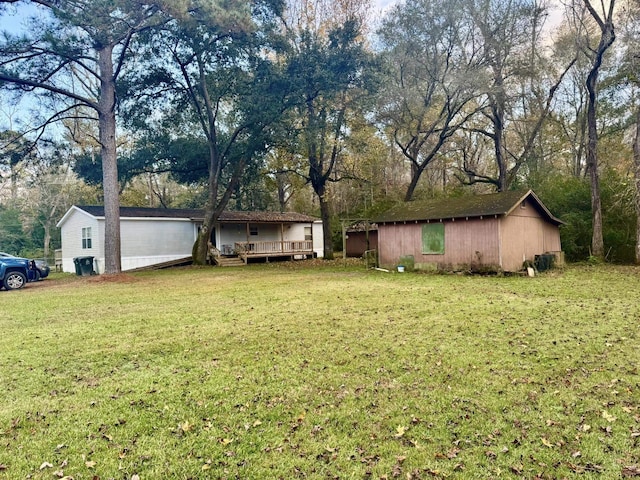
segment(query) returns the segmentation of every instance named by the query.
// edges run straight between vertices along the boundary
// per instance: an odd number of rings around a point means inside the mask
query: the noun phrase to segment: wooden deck
[[[235,242],[234,248],[235,253],[246,262],[251,258],[291,257],[302,256],[313,256],[313,242],[310,240],[297,240],[295,241],[271,241],[249,242]]]

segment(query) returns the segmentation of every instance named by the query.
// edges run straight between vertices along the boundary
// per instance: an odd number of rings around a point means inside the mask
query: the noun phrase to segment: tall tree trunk
[[[43,255],[46,260],[49,256],[50,251],[51,235],[51,230],[50,225],[48,220],[44,222],[43,227],[44,232],[43,241]]]
[[[590,177],[591,193],[592,221],[592,234],[591,255],[597,258],[604,259],[604,250],[602,220],[602,213],[597,153],[597,145],[598,141],[597,130],[596,104],[597,100],[597,82],[598,70],[593,69],[589,75],[587,81],[587,88],[589,93],[587,113],[588,134],[587,153],[586,151],[587,168]]]
[[[215,137],[211,138],[211,133],[209,135],[209,163],[208,194],[204,214],[203,224],[198,235],[193,251],[193,263],[197,265],[205,265],[207,258],[209,241],[211,240],[211,235],[215,222],[221,212],[216,212],[216,207],[218,194],[219,178],[220,173],[219,168],[220,162],[218,158],[217,146],[215,144]],[[214,132],[210,123],[209,125],[209,132]]]
[[[412,159],[411,166],[411,180],[406,192],[404,200],[406,202],[412,201],[418,183],[421,176],[422,170],[418,166],[417,162],[417,158]]]
[[[319,199],[322,223],[323,227],[323,255],[325,259],[330,260],[334,259],[334,255],[331,231],[330,212],[330,205],[326,198],[326,186],[323,186],[317,194]]]
[[[101,148],[103,175],[105,222],[104,249],[105,257],[105,274],[121,273],[121,247],[119,201],[119,192],[116,147],[115,85],[113,62],[113,45],[104,46],[98,50],[98,63],[100,78],[100,93],[98,105],[99,137]]]
[[[14,203],[17,199],[18,185],[18,175],[17,164],[11,163],[10,166],[10,193],[11,199]]]
[[[636,264],[640,264],[640,107],[637,107],[636,116],[636,130],[633,144],[633,148],[635,171],[635,205],[637,225],[636,226],[636,236],[635,259]]]
[[[504,135],[505,105],[506,102],[502,74],[496,75],[495,86],[497,91],[492,108],[492,120],[494,131],[494,135],[493,139],[496,158],[496,162],[498,169],[498,191],[501,192],[508,190],[508,171],[507,160],[505,157]]]
[[[613,14],[616,0],[610,0],[608,12],[602,11],[606,16],[602,19],[591,4],[590,0],[583,0],[585,6],[600,28],[601,34],[598,46],[593,51],[592,66],[586,80],[586,86],[588,95],[587,116],[587,131],[588,139],[586,155],[587,167],[590,175],[593,231],[592,232],[592,255],[597,258],[604,259],[604,250],[600,190],[598,169],[597,150],[598,139],[597,132],[597,97],[598,77],[605,52],[615,42],[615,34],[613,22]],[[601,5],[604,10],[604,4]]]
[[[227,206],[230,198],[239,183],[241,177],[247,163],[247,158],[240,159],[235,167],[228,185],[224,192],[221,199],[217,199],[220,188],[221,166],[221,161],[218,156],[217,146],[210,143],[210,154],[209,183],[208,198],[206,203],[203,224],[193,248],[192,255],[194,264],[204,265],[206,263],[208,251],[208,245],[216,222],[221,214]]]
[[[329,260],[333,259],[333,248],[331,236],[331,219],[330,206],[327,197],[326,186],[327,188],[327,175],[323,174],[322,163],[316,153],[318,149],[316,143],[312,140],[308,148],[309,170],[309,179],[313,189],[319,201],[323,231],[323,255],[325,259]]]

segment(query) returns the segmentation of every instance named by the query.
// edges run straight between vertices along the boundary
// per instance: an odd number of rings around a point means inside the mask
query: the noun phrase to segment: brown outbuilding
[[[492,194],[409,202],[396,206],[374,220],[378,225],[378,251],[380,267],[391,268],[410,262],[418,269],[503,271],[513,272],[522,270],[525,262],[533,263],[541,255],[562,259],[559,227],[563,222],[551,214],[534,192],[530,190],[525,192],[511,191]]]

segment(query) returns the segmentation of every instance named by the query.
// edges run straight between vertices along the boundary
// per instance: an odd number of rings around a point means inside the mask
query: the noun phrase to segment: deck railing
[[[63,265],[62,249],[56,249],[54,252],[54,268],[56,272],[61,271],[62,271]]]
[[[255,256],[284,255],[308,254],[313,252],[313,244],[311,240],[297,240],[295,241],[267,241],[245,242],[236,242],[234,246],[236,254],[244,257]]]

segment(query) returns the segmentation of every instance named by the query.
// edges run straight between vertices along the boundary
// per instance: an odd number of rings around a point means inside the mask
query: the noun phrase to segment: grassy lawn
[[[335,478],[430,478],[615,479],[640,475],[640,267],[573,267],[533,278],[383,273],[352,266],[306,266],[302,263],[259,265],[236,269],[181,269],[108,278],[56,277],[15,292],[0,292],[0,479],[66,479]]]

